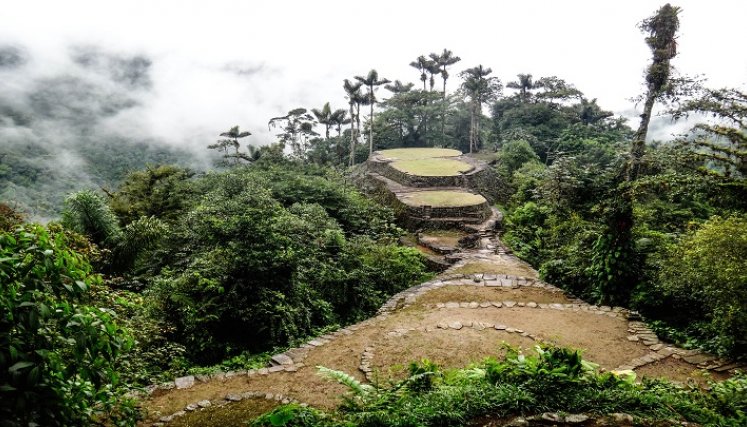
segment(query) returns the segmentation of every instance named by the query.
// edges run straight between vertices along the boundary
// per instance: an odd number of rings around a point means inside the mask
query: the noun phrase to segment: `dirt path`
[[[536,272],[512,255],[507,254],[496,235],[484,232],[479,248],[458,253],[461,261],[434,280],[404,291],[390,299],[375,317],[318,339],[274,359],[277,366],[260,370],[203,378],[187,388],[177,388],[173,383],[162,386],[140,401],[149,416],[143,425],[163,425],[174,420],[179,425],[204,425],[206,417],[218,419],[215,425],[231,425],[231,411],[253,412],[254,408],[268,408],[281,402],[296,401],[323,408],[331,408],[340,403],[343,387],[318,375],[316,365],[347,372],[361,380],[380,381],[402,378],[409,362],[426,358],[444,367],[462,367],[490,356],[500,356],[505,343],[527,351],[541,341],[582,349],[585,358],[599,364],[602,369],[634,369],[645,377],[665,377],[679,381],[702,381],[705,374],[721,380],[733,365],[698,351],[680,349],[659,341],[636,314],[620,308],[591,306],[538,279]],[[189,377],[178,380],[182,387],[193,380]]]

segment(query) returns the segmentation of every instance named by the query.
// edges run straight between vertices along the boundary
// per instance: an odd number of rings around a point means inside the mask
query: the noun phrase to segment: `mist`
[[[0,18],[0,184],[0,200],[8,201],[37,216],[57,212],[64,193],[83,188],[114,187],[128,169],[143,167],[145,160],[175,162],[199,170],[210,167],[212,159],[206,147],[233,125],[253,133],[241,142],[261,146],[275,141],[275,134],[267,128],[267,121],[296,107],[317,108],[329,101],[334,109],[346,107],[341,81],[375,68],[386,78],[417,82],[418,72],[407,65],[418,56],[448,48],[463,59],[451,72],[450,91],[458,87],[458,71],[481,63],[492,68],[505,84],[519,73],[531,73],[536,77],[555,75],[573,84],[589,98],[597,98],[601,107],[628,118],[634,128],[641,108],[629,100],[642,92],[643,73],[651,56],[635,24],[656,10],[657,5],[643,0],[620,5],[603,2],[541,2],[531,6],[500,3],[459,5],[384,0],[374,11],[361,4],[333,1],[320,5],[289,1],[261,4],[222,0],[210,5],[194,2],[100,2],[73,0],[66,2],[27,2],[12,5]],[[725,40],[742,40],[747,33],[740,20],[747,5],[683,0],[682,31],[675,66],[685,74],[706,74],[711,86],[741,86],[747,75],[747,59],[731,53]],[[686,124],[659,119],[652,121],[651,138],[667,140],[687,129]],[[430,30],[424,35],[419,32],[425,24]]]

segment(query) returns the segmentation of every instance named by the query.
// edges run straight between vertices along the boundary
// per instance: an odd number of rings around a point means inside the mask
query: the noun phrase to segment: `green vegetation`
[[[411,160],[444,157],[456,157],[462,154],[460,151],[451,149],[437,148],[408,148],[406,149],[397,149],[379,150],[379,153],[386,158],[396,160]]]
[[[441,158],[429,158],[427,159],[398,160],[391,163],[390,166],[400,171],[410,174],[420,176],[454,176],[472,170],[473,166],[463,161]]]
[[[141,362],[130,360],[127,376],[142,379],[160,375],[160,371],[183,371],[193,365],[210,365],[229,359],[285,346],[329,326],[355,322],[372,314],[389,296],[428,277],[419,252],[393,244],[402,231],[393,224],[393,212],[369,201],[329,170],[286,163],[275,164],[266,159],[249,168],[237,167],[225,172],[210,173],[198,179],[177,168],[156,168],[130,175],[119,191],[111,194],[111,203],[88,191],[69,196],[63,223],[86,235],[103,250],[96,263],[102,271],[126,275],[121,279],[113,278],[112,285],[141,293],[147,303],[145,311],[138,311],[131,326],[136,330],[164,330],[140,340]],[[171,348],[172,358],[148,360],[164,353],[163,348]]]
[[[55,226],[47,228],[37,225],[24,225],[10,232],[0,232],[0,313],[0,417],[5,425],[48,425],[52,426],[91,425],[98,419],[109,419],[113,424],[130,425],[135,417],[135,411],[122,397],[124,389],[117,372],[117,359],[132,346],[131,338],[116,322],[115,313],[97,296],[103,292],[101,278],[93,272],[86,255],[93,251],[85,239]]]
[[[428,361],[410,365],[410,378],[388,386],[363,384],[341,372],[321,369],[322,373],[344,384],[350,389],[345,403],[335,412],[324,412],[295,405],[282,406],[256,419],[252,426],[450,426],[466,425],[475,420],[502,420],[510,416],[539,414],[544,412],[571,413],[584,413],[601,416],[612,413],[628,413],[634,415],[641,425],[693,422],[703,425],[740,426],[747,422],[747,397],[744,392],[747,378],[740,376],[711,386],[709,391],[693,388],[685,388],[661,381],[645,381],[638,385],[632,372],[599,372],[594,365],[583,360],[577,351],[560,348],[538,348],[536,355],[524,355],[511,351],[503,360],[489,359],[480,364],[463,369],[443,371]]]
[[[480,204],[486,202],[485,198],[478,194],[459,191],[419,191],[406,194],[402,200],[406,203],[413,206],[457,207],[464,206],[471,206]]]
[[[747,299],[742,298],[747,280],[744,271],[745,212],[744,125],[747,97],[740,90],[704,88],[687,80],[670,76],[678,9],[667,5],[641,25],[654,56],[647,73],[646,110],[638,131],[634,133],[620,121],[614,121],[592,101],[573,107],[559,106],[538,92],[528,75],[520,76],[515,97],[497,101],[493,109],[494,128],[507,138],[498,152],[497,171],[507,185],[500,197],[506,211],[504,241],[514,249],[515,253],[538,268],[544,279],[565,288],[587,300],[636,308],[649,318],[658,332],[686,346],[704,346],[714,352],[736,358],[745,357]],[[668,143],[644,144],[652,103],[673,100],[680,104],[667,104],[675,118],[694,112],[708,112],[719,119],[719,125],[698,124],[689,138]],[[571,114],[578,107],[578,120]]]
[[[343,82],[349,108],[295,108],[267,123],[278,132],[276,144],[241,149],[240,141],[252,134],[235,125],[206,147],[219,153],[213,170],[198,174],[182,166],[195,160],[190,154],[155,141],[126,139],[101,132],[111,118],[138,102],[117,85],[99,95],[76,77],[52,78],[22,100],[30,109],[17,111],[0,95],[0,128],[7,137],[0,147],[0,403],[1,425],[132,425],[138,417],[124,391],[186,373],[262,366],[273,352],[370,316],[392,295],[432,277],[420,252],[397,244],[402,233],[392,212],[354,188],[347,170],[379,148],[395,169],[419,176],[457,176],[473,167],[454,158],[467,151],[490,161],[499,177],[498,201],[505,214],[501,238],[518,256],[537,267],[543,279],[591,302],[625,306],[640,311],[659,334],[689,347],[701,346],[727,358],[747,358],[747,96],[742,89],[708,88],[674,74],[679,8],[667,4],[640,24],[653,57],[645,75],[644,110],[636,131],[565,80],[522,73],[504,86],[490,68],[479,65],[460,72],[459,90],[447,94],[448,69],[460,60],[450,51],[419,56],[412,64],[423,86],[380,78],[376,70]],[[344,406],[329,412],[285,405],[259,418],[254,425],[398,426],[463,425],[484,416],[490,419],[548,411],[592,413],[629,412],[648,423],[670,420],[729,426],[746,425],[747,379],[741,374],[703,390],[650,381],[635,385],[631,373],[601,373],[570,349],[546,348],[531,356],[515,354],[465,369],[444,371],[428,361],[410,366],[410,378],[395,384],[364,384],[341,372],[323,371],[352,389]],[[646,142],[651,116],[657,102],[676,118],[705,113],[716,120],[697,125],[689,137],[669,142]],[[409,205],[451,207],[485,204],[484,196],[458,191],[417,191],[403,198]],[[523,268],[476,263],[460,266],[460,272],[524,275]],[[66,137],[49,138],[60,124],[76,130]],[[46,226],[24,222],[29,218],[62,217]],[[231,415],[246,421],[254,415],[254,407]],[[76,99],[70,110],[49,100]],[[382,85],[392,96],[376,98]],[[369,109],[367,120],[361,121],[361,106]],[[6,132],[13,125],[31,132]],[[209,422],[194,414],[195,423]]]

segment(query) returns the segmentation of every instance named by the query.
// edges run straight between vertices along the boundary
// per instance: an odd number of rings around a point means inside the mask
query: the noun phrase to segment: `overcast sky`
[[[456,73],[479,63],[489,67],[505,82],[524,72],[537,77],[555,75],[575,84],[589,98],[598,98],[601,107],[629,114],[634,105],[628,99],[642,92],[642,75],[651,55],[636,24],[664,3],[649,1],[413,1],[409,0],[385,1],[145,1],[5,0],[0,13],[0,44],[20,46],[28,52],[29,60],[22,72],[28,78],[64,73],[71,66],[70,47],[87,46],[122,55],[143,55],[151,59],[149,91],[139,96],[139,107],[122,111],[115,123],[133,134],[158,137],[176,143],[196,145],[211,143],[217,133],[237,124],[254,132],[253,143],[269,143],[266,121],[295,107],[319,107],[328,100],[335,107],[346,107],[341,81],[374,68],[391,80],[417,81],[419,73],[407,65],[419,55],[449,49],[463,59],[452,70],[451,88],[457,87]],[[689,0],[672,3],[682,7],[677,69],[686,74],[706,74],[711,86],[743,86],[747,81],[747,58],[742,45],[747,39],[747,1]],[[10,89],[11,79],[0,81],[0,90]]]

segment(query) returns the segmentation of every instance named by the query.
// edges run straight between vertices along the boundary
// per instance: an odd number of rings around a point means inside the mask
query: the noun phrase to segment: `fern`
[[[103,199],[97,194],[90,190],[84,190],[69,195],[64,202],[64,209],[62,215],[62,222],[64,226],[87,236],[96,244],[105,247],[118,242],[121,236],[121,230],[116,217]]]
[[[341,371],[331,369],[321,366],[317,366],[320,375],[329,378],[336,380],[339,383],[349,388],[355,396],[365,400],[371,398],[376,391],[376,388],[368,384],[364,384],[362,383],[352,376]]]
[[[123,232],[119,234],[119,238],[114,247],[114,258],[113,262],[115,271],[123,271],[132,267],[137,259],[142,253],[155,247],[167,231],[167,227],[165,223],[154,217],[141,217],[126,226]]]

